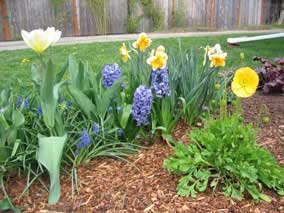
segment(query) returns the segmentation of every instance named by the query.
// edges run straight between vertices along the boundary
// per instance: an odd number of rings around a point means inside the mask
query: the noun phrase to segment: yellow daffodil
[[[224,67],[225,65],[225,61],[227,54],[228,53],[222,53],[220,54],[214,54],[209,56],[209,58],[211,62],[210,67]]]
[[[123,43],[119,50],[120,51],[120,55],[121,55],[123,61],[126,62],[131,59],[130,55],[129,54],[130,51],[128,51],[126,46],[125,43]]]
[[[34,30],[30,32],[28,32],[24,30],[21,31],[21,34],[23,39],[27,45],[28,46],[36,52],[41,54],[42,53],[51,45],[55,44],[60,38],[62,33],[60,32],[62,31],[57,30],[56,31],[54,27],[50,27],[52,28],[47,28],[45,31],[41,29]]]
[[[137,41],[136,41],[132,44],[134,48],[139,49],[141,51],[145,51],[147,47],[148,48],[151,44],[152,40],[149,38],[148,37],[146,33],[142,33],[138,35],[140,36],[139,37]]]
[[[209,59],[211,62],[210,67],[218,67],[225,66],[225,60],[227,56],[227,53],[222,51],[221,46],[220,44],[217,44],[213,47],[206,46],[205,50],[205,54],[204,58],[203,65],[205,65],[207,56],[208,54]]]
[[[147,63],[152,66],[152,69],[155,70],[160,69],[164,69],[166,66],[168,58],[168,56],[165,52],[164,53],[165,49],[163,46],[159,46],[156,50],[152,50],[151,55],[147,60]]]
[[[252,96],[256,91],[258,86],[259,80],[258,74],[252,69],[248,67],[244,67],[237,70],[234,76],[233,80],[231,84],[231,88],[235,95],[236,95],[239,97],[244,98]]]

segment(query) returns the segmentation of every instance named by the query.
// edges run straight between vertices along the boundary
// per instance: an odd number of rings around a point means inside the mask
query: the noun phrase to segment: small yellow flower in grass
[[[44,52],[49,46],[54,44],[60,39],[61,35],[61,31],[57,30],[56,31],[54,27],[48,27],[45,31],[41,29],[34,30],[30,32],[28,32],[24,30],[21,31],[21,34],[23,39],[28,46],[36,52],[40,54]]]
[[[126,62],[131,59],[130,55],[129,54],[130,51],[128,51],[126,46],[125,43],[123,43],[119,50],[120,51],[120,55],[121,55],[123,61]]]
[[[164,53],[165,49],[163,46],[159,46],[156,50],[152,50],[151,55],[147,60],[147,63],[152,66],[152,70],[163,69],[165,68],[167,63],[168,57],[168,56],[165,52]]]
[[[30,59],[27,58],[23,58],[21,61],[21,63],[26,63],[30,62]]]
[[[145,49],[149,47],[151,44],[152,40],[149,38],[148,37],[146,33],[142,33],[138,35],[140,36],[139,37],[137,41],[136,41],[132,44],[134,48],[139,49],[141,51],[145,51]]]
[[[258,86],[259,80],[258,74],[252,69],[248,67],[244,67],[237,70],[234,76],[233,80],[231,84],[231,88],[235,95],[239,97],[244,98],[252,96],[256,91]]]

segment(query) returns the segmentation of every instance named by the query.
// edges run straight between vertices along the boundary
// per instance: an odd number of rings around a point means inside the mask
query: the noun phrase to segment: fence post
[[[241,0],[238,0],[238,28],[242,27],[241,26]]]
[[[210,0],[210,26],[211,30],[213,30],[214,24],[214,14],[215,16],[214,11],[215,7],[214,2],[214,0]]]
[[[80,0],[73,0],[73,19],[74,31],[74,35],[78,36],[80,34],[79,29],[79,23],[78,18],[79,20],[78,9],[79,11],[78,2]]]
[[[1,14],[3,22],[3,29],[5,36],[5,40],[11,40],[11,36],[9,27],[8,14],[7,9],[6,0],[0,0],[0,6]]]

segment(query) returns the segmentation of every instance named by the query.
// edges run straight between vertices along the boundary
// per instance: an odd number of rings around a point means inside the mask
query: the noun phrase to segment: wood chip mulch
[[[104,158],[98,158],[83,165],[78,168],[78,175],[79,179],[80,193],[72,197],[71,180],[68,175],[62,175],[61,179],[62,187],[62,195],[60,200],[57,205],[52,206],[47,204],[47,198],[48,194],[39,183],[35,183],[29,190],[29,194],[20,199],[17,198],[25,186],[25,178],[21,177],[11,178],[7,184],[8,192],[18,206],[25,207],[24,212],[46,212],[50,211],[65,212],[105,212],[109,213],[120,212],[196,212],[204,213],[205,212],[253,212],[257,213],[264,212],[284,212],[284,198],[276,194],[272,191],[267,189],[264,191],[272,197],[272,203],[267,203],[261,200],[259,204],[255,204],[249,196],[240,202],[233,200],[222,195],[221,191],[213,193],[209,188],[205,193],[201,193],[195,198],[190,198],[180,197],[176,195],[176,187],[179,177],[168,173],[162,166],[165,158],[173,153],[172,149],[165,143],[161,141],[158,141],[148,149],[142,150],[135,156],[128,158],[138,167],[136,168],[125,162],[116,159]],[[270,116],[270,123],[260,129],[258,136],[258,141],[261,146],[269,149],[280,162],[283,163],[284,157],[284,96],[263,96],[258,94],[251,98],[243,100],[243,104],[246,122],[256,122],[258,112],[261,104],[266,104],[269,110]],[[186,135],[188,131],[188,127],[181,123],[177,126],[174,136],[186,142]],[[3,196],[0,192],[0,197]]]

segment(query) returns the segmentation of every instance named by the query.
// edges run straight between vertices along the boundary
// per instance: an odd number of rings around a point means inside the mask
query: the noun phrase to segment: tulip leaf
[[[38,135],[39,148],[37,158],[38,162],[44,166],[47,170],[49,174],[50,180],[50,189],[49,193],[48,202],[50,204],[56,204],[58,201],[60,197],[60,190],[61,192],[60,183],[60,167],[63,150],[67,139],[67,135],[65,135],[61,137],[46,137],[42,135]]]
[[[70,55],[69,58],[69,71],[72,84],[76,84],[77,69],[77,65],[75,57],[72,55]]]
[[[68,89],[71,95],[75,101],[77,103],[88,118],[92,118],[92,112],[93,114],[96,107],[95,106],[89,98],[82,92],[78,89],[71,85],[71,86],[68,87]]]

